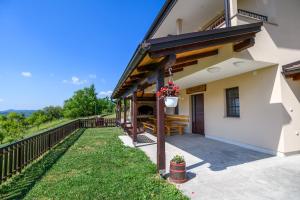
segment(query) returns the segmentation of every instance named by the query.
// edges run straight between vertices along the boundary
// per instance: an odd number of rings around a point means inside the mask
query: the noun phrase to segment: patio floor
[[[167,171],[169,173],[169,161],[174,155],[179,154],[184,156],[187,164],[187,170],[190,181],[176,186],[192,199],[283,199],[287,199],[291,200],[300,198],[300,155],[285,157],[276,157],[243,148],[233,145],[205,138],[199,135],[191,134],[186,134],[182,136],[177,135],[166,138],[166,149]],[[147,154],[154,163],[156,163],[156,143],[149,143],[146,142],[136,145]],[[140,139],[147,137],[156,142],[156,137],[150,134],[146,133],[139,135]]]

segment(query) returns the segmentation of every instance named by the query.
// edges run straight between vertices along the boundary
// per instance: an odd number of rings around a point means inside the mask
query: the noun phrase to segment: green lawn
[[[70,119],[62,118],[64,119],[55,120],[42,124],[41,124],[39,128],[37,127],[33,127],[27,130],[25,134],[26,135],[30,135],[35,134],[39,132],[47,130],[55,127],[69,122],[72,120]]]
[[[117,136],[121,133],[119,128],[104,128],[102,129],[87,129],[81,136],[81,133],[75,133],[63,143],[57,147],[60,151],[55,153],[55,151],[49,153],[57,156],[50,156],[50,162],[42,163],[37,163],[31,171],[31,173],[35,171],[40,174],[42,178],[34,178],[35,181],[24,188],[26,180],[30,180],[31,175],[24,175],[23,182],[18,180],[14,181],[1,190],[2,198],[7,197],[9,193],[11,197],[18,198],[25,197],[25,199],[129,199],[171,199],[187,199],[174,186],[159,178],[156,174],[155,165],[151,163],[147,156],[140,150],[123,146]],[[18,191],[23,195],[13,196],[14,191]],[[41,169],[46,169],[45,164],[50,169],[43,173]],[[57,162],[51,162],[51,160],[57,160]]]

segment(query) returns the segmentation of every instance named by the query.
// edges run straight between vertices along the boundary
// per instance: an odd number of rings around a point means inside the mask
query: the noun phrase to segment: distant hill
[[[24,114],[25,117],[27,117],[31,115],[32,113],[36,111],[37,110],[18,110],[10,109],[8,110],[0,111],[0,115],[6,115],[10,113],[10,112],[14,112],[22,114]]]

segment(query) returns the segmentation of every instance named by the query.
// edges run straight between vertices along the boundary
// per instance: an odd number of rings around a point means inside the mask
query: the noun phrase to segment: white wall
[[[283,65],[299,60],[300,60],[300,42],[299,38],[300,32],[300,25],[299,21],[300,17],[300,11],[299,13],[300,4],[300,0],[288,0],[284,1],[276,0],[237,0],[238,8],[265,15],[269,17],[269,22],[277,24],[275,25],[265,23],[261,32],[256,35],[256,45],[248,50],[249,55],[252,59],[256,60],[279,63],[279,65],[272,94],[274,103],[281,104],[287,112],[290,117],[289,123],[285,124],[283,128],[284,146],[284,152],[291,152],[300,151],[300,137],[298,131],[300,135],[300,81],[287,80],[281,73]],[[238,24],[251,23],[255,21],[242,17],[238,17]]]
[[[237,142],[259,147],[267,150],[284,152],[282,133],[283,124],[284,125],[289,122],[289,117],[281,104],[275,103],[271,103],[272,93],[274,80],[276,76],[277,66],[259,70],[254,73],[252,72],[210,83],[207,86],[207,91],[205,94],[205,127],[206,135],[219,137]],[[225,88],[239,87],[240,103],[240,118],[229,118],[225,116]]]
[[[272,24],[264,23],[262,31],[257,34],[255,40],[255,45],[246,51],[232,54],[228,44],[225,49],[221,49],[221,53],[212,60],[203,59],[198,68],[194,67],[187,68],[182,72],[175,74],[175,80],[180,76],[185,76],[197,70],[207,68],[215,62],[218,63],[231,57],[243,58],[271,63],[277,63],[276,66],[266,68],[257,71],[256,76],[251,72],[237,76],[213,82],[207,84],[207,91],[204,96],[205,112],[205,130],[207,135],[214,136],[253,146],[257,146],[271,151],[288,152],[300,151],[300,81],[287,80],[281,73],[283,65],[300,60],[300,42],[299,38],[300,32],[300,11],[300,0],[230,0],[235,4],[232,8],[238,8],[268,16]],[[228,118],[224,117],[225,110],[224,89],[236,86],[240,87],[241,117],[238,119]],[[190,96],[185,94],[185,90],[182,89],[179,102],[179,114],[191,116]],[[197,17],[188,15],[184,17],[184,31],[191,32],[196,26],[186,29],[186,24],[202,24],[201,20],[195,23]],[[172,24],[175,32],[175,20],[183,17],[174,15],[187,10],[184,5],[178,6],[178,11],[169,16],[169,21],[164,23]],[[237,25],[256,22],[258,21],[243,17],[238,16],[232,25]],[[171,30],[167,25],[163,24],[157,34],[164,29]],[[188,1],[191,4],[198,5],[193,1]],[[191,125],[187,128],[191,132]]]
[[[255,73],[251,72],[236,76],[213,82],[207,84],[207,90],[204,94],[205,122],[205,135],[211,137],[219,138],[237,143],[249,145],[256,147],[271,153],[284,152],[284,139],[282,136],[283,128],[288,122],[289,124],[291,118],[281,103],[271,103],[272,93],[274,80],[277,72],[277,66],[274,66],[255,71]],[[231,118],[225,117],[225,88],[237,87],[235,86],[239,86],[240,102],[241,107],[240,112],[240,118]],[[191,116],[190,95],[186,95],[184,90],[181,95],[179,113]]]

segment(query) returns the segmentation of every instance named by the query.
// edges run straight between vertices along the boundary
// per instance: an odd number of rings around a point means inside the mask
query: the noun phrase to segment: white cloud
[[[27,78],[32,77],[32,76],[31,72],[22,72],[21,74],[22,76]]]
[[[74,76],[70,79],[72,80],[72,84],[79,85],[86,83],[87,83],[87,80],[80,80],[78,77]]]
[[[4,99],[0,98],[0,103],[5,101],[4,100]]]
[[[96,79],[97,78],[96,74],[89,74],[89,78],[92,79]]]
[[[99,92],[98,96],[100,97],[104,97],[111,96],[112,92],[113,91],[103,91]]]
[[[87,80],[82,80],[79,78],[75,76],[72,76],[70,81],[66,80],[61,81],[64,83],[70,83],[76,85],[80,85],[84,84],[88,82]]]

